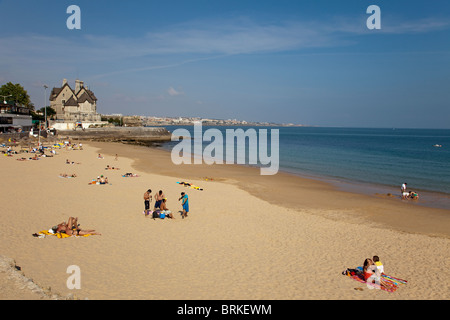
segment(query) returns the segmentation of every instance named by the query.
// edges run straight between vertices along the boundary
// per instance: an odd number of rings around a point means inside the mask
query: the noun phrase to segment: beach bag
[[[344,275],[350,276],[359,275],[361,272],[359,270],[355,269],[352,269],[348,268],[341,273]]]
[[[165,213],[161,213],[160,216],[161,219],[164,219],[165,217]]]
[[[157,218],[159,218],[159,213],[157,211],[153,211],[152,216],[154,219]]]

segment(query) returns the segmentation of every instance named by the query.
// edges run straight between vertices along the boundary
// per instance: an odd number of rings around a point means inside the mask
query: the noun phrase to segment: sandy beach
[[[131,299],[192,300],[214,299],[221,300],[302,300],[307,299],[384,300],[427,299],[446,300],[450,298],[450,263],[448,257],[450,246],[450,210],[429,208],[395,198],[363,195],[340,191],[325,182],[279,173],[275,176],[259,176],[259,169],[233,165],[173,165],[167,151],[117,143],[83,142],[83,150],[57,150],[57,156],[37,160],[17,161],[20,157],[29,155],[0,156],[0,166],[2,181],[0,227],[0,254],[15,260],[23,273],[37,284],[63,296],[74,295],[80,299],[127,300]],[[346,268],[355,268],[374,255],[379,255],[387,274],[408,280],[408,284],[391,293],[370,288],[341,274]],[[36,238],[31,235],[67,220],[69,216],[78,217],[82,229],[95,229],[103,235],[60,239],[54,236]],[[175,215],[175,219],[154,220],[142,214],[144,208],[143,193],[150,188],[155,193],[162,189],[167,197],[167,206]],[[1,287],[9,287],[8,293],[0,292],[0,299],[43,299],[23,289],[15,290],[6,276],[0,276]],[[74,265],[81,269],[81,289],[67,289],[67,268]],[[181,204],[178,200],[182,191],[188,193],[191,211],[185,220],[180,217]],[[101,175],[108,177],[109,185],[89,185],[91,181]],[[184,181],[194,184],[204,190],[188,188],[176,183]],[[76,174],[76,178],[60,178],[61,173]],[[131,178],[121,177],[129,171],[140,176]],[[120,170],[105,170],[107,164]]]

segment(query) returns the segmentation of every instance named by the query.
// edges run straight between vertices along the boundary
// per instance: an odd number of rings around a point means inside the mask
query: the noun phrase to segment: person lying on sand
[[[120,170],[120,168],[110,167],[108,164],[106,168],[104,169],[106,170]]]
[[[66,164],[81,164],[78,162],[76,163],[72,161],[69,161],[69,159],[66,159]]]
[[[139,177],[139,175],[131,173],[125,173],[125,174],[121,176],[123,177]]]
[[[75,178],[76,176],[76,174],[73,174],[69,176],[69,175],[65,173],[61,173],[60,176],[60,177],[65,178]]]
[[[83,230],[79,227],[78,220],[78,216],[77,218],[71,217],[69,217],[68,222],[63,222],[57,225],[55,230],[55,227],[51,228],[54,230],[55,233],[61,232],[59,233],[64,233],[70,235],[85,235],[89,234],[94,235],[102,235],[94,230]]]

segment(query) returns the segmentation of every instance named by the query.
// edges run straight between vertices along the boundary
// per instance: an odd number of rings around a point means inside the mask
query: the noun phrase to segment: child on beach
[[[380,274],[383,274],[384,272],[384,267],[380,260],[378,256],[374,255],[372,259],[378,270],[379,270]]]
[[[419,196],[417,192],[411,191],[410,190],[408,198],[409,197],[411,199],[415,200],[419,199]]]

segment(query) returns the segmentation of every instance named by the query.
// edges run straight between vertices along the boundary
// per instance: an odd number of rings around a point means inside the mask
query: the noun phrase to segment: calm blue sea
[[[444,129],[400,129],[368,128],[336,128],[314,127],[252,127],[256,130],[263,129],[279,129],[279,152],[280,170],[295,174],[328,180],[342,188],[365,193],[391,193],[397,195],[403,182],[408,183],[408,189],[429,195],[428,204],[434,202],[436,206],[450,208],[450,130]],[[194,138],[193,126],[166,126],[170,132],[178,128],[187,129]],[[225,142],[225,129],[237,129],[237,127],[213,127],[222,131]],[[162,148],[171,149],[177,142],[170,142]],[[212,127],[203,126],[203,132]],[[205,141],[204,146],[211,143]],[[424,204],[428,201],[420,199]],[[242,127],[244,131],[250,128]]]

